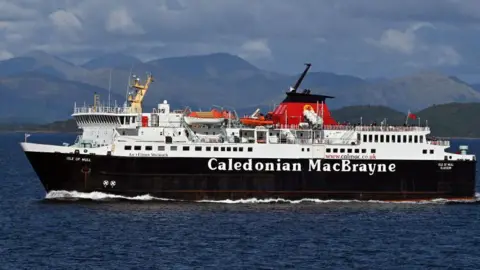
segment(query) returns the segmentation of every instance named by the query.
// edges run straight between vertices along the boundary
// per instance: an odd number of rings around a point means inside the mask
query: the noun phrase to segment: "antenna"
[[[132,62],[131,68],[129,74],[127,86],[126,90],[125,103],[129,102],[128,101],[128,95],[131,81],[130,80],[132,76],[133,64]]]
[[[108,107],[110,107],[111,93],[111,81],[112,69],[110,69],[109,84],[109,86],[108,91],[109,89],[108,96]]]

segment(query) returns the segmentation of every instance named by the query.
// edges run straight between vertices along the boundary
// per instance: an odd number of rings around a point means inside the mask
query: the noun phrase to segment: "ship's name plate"
[[[164,153],[129,153],[129,156],[140,157],[168,157],[168,154]]]
[[[254,161],[251,159],[244,161],[234,161],[232,158],[225,161],[220,161],[215,158],[208,159],[208,168],[213,171],[274,171],[272,172],[281,171],[303,171],[305,166],[299,162],[285,162],[278,159],[273,162],[268,162]],[[320,159],[310,159],[308,162],[307,171],[330,172],[360,172],[367,173],[370,175],[377,173],[392,172],[392,173],[396,171],[396,164],[392,163],[388,164],[376,163],[358,163],[352,164],[350,160],[343,160],[336,162],[322,163]]]

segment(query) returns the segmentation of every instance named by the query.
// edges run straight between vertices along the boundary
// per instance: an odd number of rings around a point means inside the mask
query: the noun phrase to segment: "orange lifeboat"
[[[259,116],[249,116],[241,118],[240,117],[240,122],[245,125],[248,126],[260,126],[273,125],[273,121],[271,119],[272,112],[269,112],[266,117],[261,115]]]
[[[204,112],[192,112],[187,116],[184,118],[185,122],[189,125],[200,124],[218,124],[222,123],[225,119],[225,114],[215,109],[210,110],[212,111]]]

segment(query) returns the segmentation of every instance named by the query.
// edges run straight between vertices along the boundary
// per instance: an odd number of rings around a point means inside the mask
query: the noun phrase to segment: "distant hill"
[[[91,70],[104,69],[125,68],[129,68],[133,65],[140,64],[141,62],[140,60],[134,57],[126,55],[119,53],[109,53],[111,54],[106,54],[99,57],[91,60],[83,64],[82,67]]]
[[[362,124],[371,124],[375,122],[378,124],[385,120],[387,124],[394,125],[401,125],[405,123],[406,118],[406,114],[399,112],[388,107],[382,106],[376,106],[364,105],[362,106],[350,106],[346,107],[336,110],[332,110],[331,113],[334,118],[341,123],[348,122],[352,124],[360,124],[360,120]]]
[[[415,113],[417,120],[409,119],[408,125],[418,125],[419,121],[423,127],[428,120],[428,125],[431,129],[433,135],[443,137],[471,137],[480,138],[480,120],[474,116],[480,115],[480,103],[450,103],[448,104],[436,105]],[[385,118],[387,125],[404,125],[406,118],[405,114],[384,106],[367,106],[351,106],[331,111],[332,116],[339,122],[349,122],[353,124],[363,123],[368,125],[375,121],[379,125]],[[79,132],[74,119],[70,119],[63,121],[58,121],[53,123],[40,125],[26,124],[19,124],[15,125],[9,124],[0,124],[0,130],[19,131],[46,132]]]
[[[4,99],[0,105],[6,105],[9,109],[0,109],[6,116],[0,117],[4,122],[11,118],[34,119],[51,122],[69,117],[70,111],[65,109],[76,101],[77,103],[90,102],[94,91],[100,93],[102,100],[107,100],[110,72],[112,76],[111,85],[112,100],[124,103],[130,72],[144,79],[146,72],[151,72],[156,80],[152,85],[145,99],[146,104],[159,104],[165,99],[175,106],[207,110],[214,105],[232,107],[239,111],[251,113],[256,107],[265,108],[280,103],[289,87],[293,85],[304,68],[303,63],[291,63],[298,66],[298,74],[293,76],[262,70],[238,56],[226,53],[166,58],[143,62],[133,57],[117,53],[108,54],[95,58],[80,66],[40,51],[34,51],[21,56],[0,62],[0,89],[4,97],[8,95],[8,101]],[[314,93],[330,95],[336,97],[327,103],[331,109],[360,105],[385,106],[404,113],[408,110],[417,111],[436,104],[456,102],[480,102],[480,92],[455,77],[431,72],[425,72],[392,79],[364,79],[355,76],[316,71],[314,62],[311,71],[305,78],[300,90],[307,88]]]

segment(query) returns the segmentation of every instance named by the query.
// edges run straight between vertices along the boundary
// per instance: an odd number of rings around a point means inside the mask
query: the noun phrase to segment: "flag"
[[[414,120],[418,117],[414,114],[410,113],[408,114],[408,118],[410,118]]]

